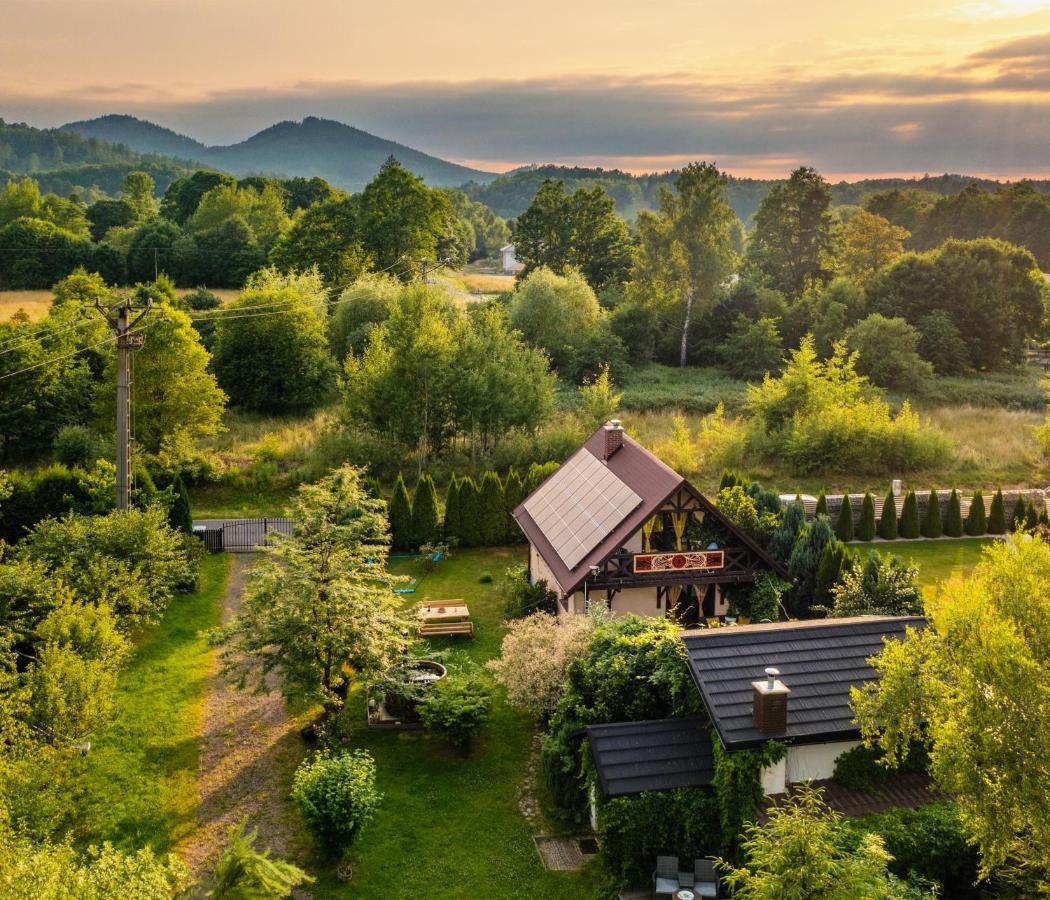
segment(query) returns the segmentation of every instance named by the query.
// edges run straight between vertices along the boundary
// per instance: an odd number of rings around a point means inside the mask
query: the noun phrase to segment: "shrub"
[[[393,490],[388,509],[391,537],[391,549],[403,551],[413,548],[412,521],[412,505],[402,476],[398,474]]]
[[[758,575],[752,589],[744,602],[734,601],[734,605],[740,613],[747,615],[752,623],[769,622],[776,622],[780,620],[781,610],[781,597],[789,585],[770,572],[764,572]]]
[[[557,612],[557,596],[545,580],[539,580],[534,583],[530,583],[526,564],[518,564],[507,569],[504,578],[503,590],[505,598],[504,610],[508,618],[520,618],[540,611],[554,616]]]
[[[821,490],[816,503],[814,513],[814,518],[821,516],[829,517],[829,511],[825,493]]]
[[[455,745],[466,746],[483,727],[489,718],[492,698],[489,686],[477,675],[449,675],[429,688],[418,708],[422,724],[427,730],[440,736]]]
[[[926,508],[922,524],[922,535],[928,538],[936,538],[941,536],[943,532],[940,511],[940,505],[939,496],[935,490],[931,489],[927,501]]]
[[[66,425],[59,429],[54,442],[55,459],[64,466],[88,468],[104,453],[103,439],[93,430],[83,425]]]
[[[12,543],[21,540],[34,525],[46,519],[59,517],[81,506],[91,498],[81,484],[82,473],[56,464],[31,473],[13,472],[9,474],[9,493],[0,506],[0,539]]]
[[[876,522],[874,501],[870,493],[866,491],[862,502],[862,506],[856,534],[856,539],[867,542],[872,540],[876,534]]]
[[[1036,528],[1041,520],[1034,500],[1027,504],[1027,507],[1024,522],[1025,529],[1030,531]]]
[[[973,494],[970,507],[965,520],[965,533],[970,536],[980,536],[985,534],[988,528],[987,516],[982,492],[978,490]]]
[[[279,859],[272,859],[269,850],[259,850],[255,846],[258,835],[257,828],[247,832],[246,819],[229,830],[226,845],[219,857],[208,883],[208,892],[206,896],[212,900],[280,900],[290,895],[294,887],[315,881],[312,877],[294,865]]]
[[[832,591],[839,581],[844,571],[849,566],[849,555],[846,546],[837,540],[827,544],[821,556],[814,580],[813,595],[813,607],[821,607],[826,610],[831,607],[833,600]]]
[[[509,701],[542,721],[548,718],[561,696],[569,663],[583,653],[597,622],[591,616],[568,616],[562,624],[555,615],[538,612],[510,624],[502,642],[501,655],[488,663],[499,683],[506,688]]]
[[[376,768],[372,756],[364,749],[332,755],[327,751],[318,753],[301,763],[294,775],[291,796],[297,806],[307,828],[320,845],[331,850],[341,849],[350,844],[373,815],[381,800],[381,795],[375,788]]]
[[[769,543],[770,553],[782,563],[787,564],[799,535],[806,525],[806,518],[805,507],[799,498],[785,507],[781,515],[779,524],[774,530]]]
[[[547,268],[540,268],[531,273],[515,290],[510,308],[510,321],[514,328],[521,331],[527,341],[546,350],[556,368],[563,371],[571,368],[578,349],[599,329],[601,314],[597,299],[592,289],[578,273],[572,272],[565,276],[556,275]]]
[[[433,480],[429,474],[424,473],[417,483],[411,505],[411,534],[413,546],[418,547],[432,543],[438,539],[438,515],[436,490]]]
[[[480,516],[480,497],[477,485],[471,477],[466,476],[459,482],[459,508],[460,530],[459,536],[460,544],[464,547],[475,547],[481,545]]]
[[[483,475],[480,491],[479,503],[480,511],[480,519],[478,523],[479,537],[479,544],[483,546],[493,546],[503,543],[506,535],[506,512],[503,487],[496,472],[488,471]]]
[[[902,509],[899,527],[899,537],[908,539],[918,538],[921,532],[917,499],[914,491],[909,491],[906,495]]]
[[[859,373],[870,378],[873,384],[899,390],[913,390],[933,376],[933,366],[921,357],[918,351],[920,333],[903,318],[887,318],[877,312],[858,322],[848,331],[846,340],[850,350],[857,354],[856,366]]]
[[[838,540],[845,542],[854,540],[854,526],[853,511],[849,494],[847,493],[843,495],[842,502],[837,519],[835,529],[835,533]]]
[[[953,488],[949,497],[943,529],[943,533],[947,536],[952,537],[961,537],[964,532],[964,527],[961,512],[961,503],[957,490]]]
[[[918,570],[894,555],[884,559],[878,552],[872,552],[863,566],[856,562],[844,573],[832,592],[834,600],[832,615],[838,617],[865,615],[916,615],[923,611],[921,588],[918,579]]]
[[[755,536],[759,520],[757,507],[754,500],[746,493],[743,487],[737,486],[721,489],[715,500],[715,505],[723,515],[750,535]]]
[[[443,520],[443,533],[447,541],[456,541],[460,540],[461,524],[459,512],[460,504],[459,481],[453,473],[450,479],[446,492]]]
[[[730,374],[742,379],[761,378],[767,373],[778,371],[782,362],[783,342],[775,318],[762,317],[754,321],[740,313],[726,336],[719,353],[723,365]]]
[[[1001,488],[996,491],[993,497],[988,518],[987,533],[994,534],[1006,534],[1005,506]]]
[[[885,540],[895,540],[898,536],[898,521],[896,509],[896,499],[892,489],[887,494],[884,500],[882,511],[879,522],[878,532],[878,536]]]
[[[174,530],[187,535],[193,535],[193,520],[189,497],[185,484],[181,476],[176,476],[172,489],[173,500],[168,515],[168,525]]]
[[[891,782],[900,773],[916,773],[925,774],[929,767],[929,757],[926,749],[921,743],[913,743],[909,749],[907,757],[902,764],[894,768],[886,766],[884,754],[879,748],[860,745],[840,754],[835,761],[833,777],[837,783],[851,790],[874,794],[880,785],[886,782]]]
[[[1027,505],[1023,493],[1018,493],[1010,519],[1010,530],[1015,531],[1023,527],[1027,513]]]

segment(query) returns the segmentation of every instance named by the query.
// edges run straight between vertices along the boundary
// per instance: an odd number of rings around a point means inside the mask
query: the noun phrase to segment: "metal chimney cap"
[[[779,670],[773,667],[768,667],[764,670],[767,677],[767,689],[773,691],[777,685],[775,683],[780,674]]]
[[[621,420],[617,419],[613,419],[608,423],[615,429],[621,429]]]

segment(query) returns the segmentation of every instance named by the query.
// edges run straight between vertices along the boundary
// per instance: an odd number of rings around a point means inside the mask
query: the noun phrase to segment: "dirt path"
[[[179,850],[195,874],[206,871],[219,852],[229,827],[247,817],[249,827],[259,829],[258,846],[272,850],[275,856],[288,857],[297,833],[294,810],[287,796],[291,776],[303,753],[296,722],[290,717],[282,696],[276,689],[268,694],[256,695],[227,684],[219,672],[219,661],[216,653],[203,715],[202,748],[198,781],[200,793],[199,829]],[[238,613],[247,571],[255,555],[231,554],[231,571],[223,601],[222,620],[225,625]]]

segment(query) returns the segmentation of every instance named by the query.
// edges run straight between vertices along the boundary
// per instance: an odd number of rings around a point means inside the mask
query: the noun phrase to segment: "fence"
[[[290,534],[294,525],[293,520],[286,518],[251,518],[253,519],[231,520],[206,524],[200,533],[207,549],[213,552],[233,552],[238,553],[253,552],[267,543],[270,535],[275,533]]]

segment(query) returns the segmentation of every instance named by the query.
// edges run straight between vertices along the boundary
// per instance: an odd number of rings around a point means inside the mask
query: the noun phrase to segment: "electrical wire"
[[[0,344],[0,356],[9,352],[13,352],[20,348],[17,346],[7,346],[10,344],[24,344],[41,335],[50,332],[51,337],[66,333],[73,330],[81,328],[95,320],[90,317],[83,317],[78,323],[51,332],[49,328],[42,328],[28,335],[20,335]]]
[[[66,359],[84,352],[100,348],[111,342],[115,342],[116,336],[112,335],[96,344],[80,348],[74,351],[44,360],[35,364],[13,372],[0,375],[0,381],[31,371],[46,365]]]

